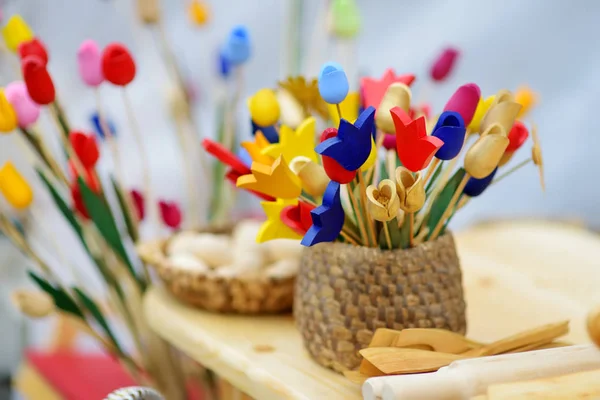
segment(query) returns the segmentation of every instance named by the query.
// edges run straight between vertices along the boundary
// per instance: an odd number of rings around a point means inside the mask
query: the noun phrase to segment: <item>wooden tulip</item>
[[[410,109],[411,97],[411,91],[409,87],[402,83],[397,82],[390,85],[385,93],[377,110],[375,121],[376,119],[377,128],[387,133],[395,133],[395,128],[391,113],[389,111],[395,107],[399,107],[408,114]]]
[[[420,171],[413,175],[410,170],[404,167],[398,167],[395,172],[396,184],[396,188],[400,201],[400,208],[408,213],[413,213],[421,209],[425,202],[426,198],[424,183]]]
[[[498,165],[510,141],[506,136],[506,132],[500,124],[495,124],[490,126],[474,144],[468,150],[465,157],[464,164],[467,174],[477,179],[481,179],[491,174]]]
[[[384,222],[390,221],[397,216],[400,205],[400,201],[396,189],[396,185],[391,179],[385,179],[380,182],[378,186],[372,185],[368,186],[366,190],[367,200],[367,208],[371,216],[376,220]]]
[[[321,164],[316,163],[307,157],[299,156],[294,158],[290,164],[290,169],[299,177],[302,182],[302,186],[305,191],[312,196],[318,197],[322,196],[330,180]]]
[[[522,106],[514,100],[514,96],[508,91],[502,89],[495,97],[494,102],[482,120],[480,130],[484,133],[492,124],[498,124],[508,133],[512,128],[514,123],[522,108]]]

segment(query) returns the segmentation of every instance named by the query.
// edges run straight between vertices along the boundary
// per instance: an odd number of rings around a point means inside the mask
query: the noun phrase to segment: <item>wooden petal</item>
[[[370,377],[381,376],[385,375],[384,373],[372,364],[372,363],[365,359],[364,358],[361,362],[359,372],[363,375]]]
[[[412,349],[407,349],[387,347],[385,348],[368,348],[358,351],[364,358],[385,374],[395,374],[416,373],[437,371],[440,368],[448,365],[454,361],[464,358],[460,355]]]
[[[455,354],[459,354],[484,345],[482,343],[474,342],[459,334],[443,329],[425,329],[413,328],[402,330],[393,340],[392,347],[406,347],[418,344],[431,346],[434,351]]]
[[[464,164],[466,172],[474,178],[481,179],[491,174],[498,165],[509,143],[509,139],[503,134],[504,130],[500,125],[495,124],[489,127],[475,143],[468,150],[465,157]]]
[[[375,118],[377,127],[387,133],[394,133],[395,129],[392,117],[389,111],[390,110],[395,107],[399,107],[407,113],[409,112],[411,99],[411,90],[407,85],[397,82],[390,85],[385,93],[377,110],[376,116]]]

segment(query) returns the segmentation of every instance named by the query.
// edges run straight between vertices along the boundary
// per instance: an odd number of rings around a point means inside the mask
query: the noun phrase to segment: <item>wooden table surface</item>
[[[574,343],[588,343],[584,320],[589,309],[600,302],[600,236],[576,226],[544,221],[518,221],[480,225],[457,234],[457,244],[463,269],[468,315],[468,336],[478,341],[491,341],[542,324],[567,319],[571,320],[571,331],[567,339]],[[180,304],[159,288],[152,288],[145,298],[145,312],[152,328],[165,339],[255,399],[265,400],[276,399],[361,399],[360,386],[347,381],[344,377],[322,367],[311,360],[304,348],[291,316],[253,317],[217,315],[193,309]]]

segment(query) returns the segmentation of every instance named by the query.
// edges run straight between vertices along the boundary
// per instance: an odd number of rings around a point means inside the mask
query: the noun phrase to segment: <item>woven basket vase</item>
[[[440,328],[462,333],[466,331],[465,305],[462,286],[462,275],[452,234],[448,233],[432,242],[426,242],[412,249],[398,250],[384,250],[377,248],[359,247],[342,243],[324,243],[303,249],[294,305],[294,314],[305,345],[312,357],[320,364],[340,372],[357,367],[361,360],[358,350],[368,346],[376,329],[387,328],[398,330],[406,328]]]
[[[165,252],[169,239],[143,243],[137,246],[138,253],[141,259],[156,270],[164,285],[170,293],[180,301],[189,305],[210,311],[224,313],[257,314],[268,314],[288,311],[292,308],[295,277],[278,278],[266,277],[260,277],[253,279],[226,278],[207,275],[201,272],[184,270],[174,267],[169,261]],[[231,226],[222,228],[209,228],[198,231],[222,234],[230,234],[232,230]]]

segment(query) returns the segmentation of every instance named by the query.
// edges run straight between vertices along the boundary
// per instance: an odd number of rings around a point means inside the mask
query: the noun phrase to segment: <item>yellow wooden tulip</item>
[[[280,139],[278,143],[273,143],[262,150],[262,153],[276,159],[281,155],[288,163],[298,156],[304,156],[315,162],[318,162],[317,154],[314,150],[315,146],[315,141],[316,121],[314,117],[309,117],[302,122],[295,131],[287,126],[283,125],[280,129]]]
[[[389,111],[395,107],[399,107],[408,113],[410,108],[411,98],[411,91],[409,87],[402,83],[397,82],[390,85],[386,91],[377,110],[376,117],[375,117],[377,128],[387,133],[395,134],[396,130],[391,115]]]
[[[481,179],[490,175],[499,164],[509,143],[509,139],[506,137],[506,133],[503,127],[497,123],[489,127],[474,144],[470,147],[465,156],[464,165],[467,174],[477,179]]]
[[[255,142],[260,149],[262,150],[263,149],[271,144],[261,131],[260,130],[255,133]]]
[[[30,205],[33,199],[33,192],[29,184],[22,176],[11,162],[6,162],[0,170],[0,190],[8,202],[17,209],[25,209]]]
[[[0,89],[0,132],[5,133],[9,133],[13,131],[17,126],[18,122],[16,113],[10,102],[7,99],[4,93],[4,89]]]
[[[377,161],[377,148],[374,140],[372,138],[371,143],[371,151],[368,158],[367,159],[360,168],[360,170],[364,172],[365,171],[369,170],[372,166],[374,166]]]
[[[319,164],[304,156],[295,157],[290,164],[290,169],[299,177],[302,182],[303,189],[312,196],[317,197],[321,197],[325,191],[330,181],[323,167]]]
[[[406,168],[401,166],[397,168],[395,172],[396,182],[396,188],[400,201],[400,208],[407,213],[413,213],[421,209],[425,203],[426,197],[424,182],[421,172],[414,174]]]
[[[259,130],[255,136],[255,141],[245,141],[241,142],[241,146],[246,149],[253,161],[270,166],[274,160],[273,158],[262,153],[262,149],[261,145],[264,138],[264,136]]]
[[[518,116],[519,119],[521,119],[527,115],[536,104],[538,99],[536,93],[532,91],[529,87],[520,87],[515,94],[515,101],[520,104],[522,108]]]
[[[248,104],[251,117],[255,124],[263,127],[272,126],[278,122],[280,115],[280,108],[277,99],[273,90],[269,89],[261,89],[254,94],[249,100]]]
[[[2,30],[2,34],[7,47],[9,49],[14,52],[17,52],[19,45],[23,42],[29,41],[34,38],[34,33],[20,15],[17,14],[12,16]]]
[[[495,96],[490,96],[484,100],[480,98],[476,111],[471,122],[468,127],[471,133],[480,133],[480,126],[483,119],[489,109],[495,100]]]
[[[276,198],[289,199],[294,199],[301,195],[302,187],[300,178],[292,172],[282,156],[278,157],[271,166],[266,165],[254,162],[251,167],[252,174],[244,175],[238,178],[236,185],[241,188],[256,191]]]
[[[266,215],[267,220],[262,224],[255,240],[260,243],[276,239],[300,239],[303,237],[283,223],[280,216],[283,209],[288,206],[297,204],[299,202],[296,199],[292,200],[277,199],[276,201],[270,202],[266,201],[260,203]]]
[[[512,128],[517,117],[522,107],[522,106],[515,101],[513,94],[506,90],[501,90],[496,95],[494,101],[481,122],[480,129],[481,133],[487,131],[489,127],[495,124],[499,124],[504,130],[508,134]]]
[[[385,179],[380,182],[378,186],[373,185],[369,185],[366,189],[367,203],[367,207],[370,215],[376,220],[384,222],[392,220],[397,216],[400,206],[400,201],[396,189],[396,185],[391,179]]]
[[[342,113],[342,117],[350,122],[354,123],[358,117],[360,98],[359,93],[355,92],[350,92],[344,100],[340,104],[340,109]],[[340,121],[339,115],[335,104],[327,104],[328,111],[333,125],[338,126]]]
[[[190,5],[188,9],[188,13],[191,20],[195,25],[199,26],[203,26],[208,22],[210,14],[208,7],[205,3],[197,0],[193,0]]]

